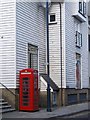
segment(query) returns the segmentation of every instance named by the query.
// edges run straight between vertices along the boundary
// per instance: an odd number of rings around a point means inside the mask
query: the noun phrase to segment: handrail
[[[0,82],[1,85],[5,88],[11,93],[15,96],[17,95],[13,92],[3,84]]]

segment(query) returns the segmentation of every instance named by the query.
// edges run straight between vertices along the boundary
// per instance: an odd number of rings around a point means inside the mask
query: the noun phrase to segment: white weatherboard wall
[[[0,80],[3,84],[9,88],[15,88],[16,86],[16,46],[15,31],[15,10],[16,12],[15,5],[15,0],[10,0],[4,1],[6,0],[0,0]]]
[[[59,64],[61,64],[60,60],[61,62],[60,47],[60,7],[59,3],[53,3],[50,8],[49,10],[49,14],[55,14],[56,16],[56,24],[49,24],[49,48],[50,64],[50,76],[53,81],[60,87],[61,85],[61,65]],[[62,56],[62,66],[63,68],[62,73],[63,85],[64,89],[66,87],[65,82],[65,61],[63,60],[65,60],[64,56],[65,58],[64,54],[65,56],[64,51],[65,51],[64,47],[65,43],[63,34],[64,34],[64,29],[62,29],[62,50],[63,48],[62,53],[63,51]],[[63,20],[62,25],[63,28],[64,26],[64,14],[65,16],[64,11],[64,5],[63,3],[61,7],[62,17],[62,22]]]
[[[76,81],[74,80],[76,80],[75,73],[75,61],[76,53],[82,54],[81,55],[81,77],[82,81],[81,79],[82,88],[88,88],[88,54],[87,49],[88,51],[87,40],[87,32],[88,34],[87,27],[87,22],[81,23],[81,27],[82,39],[82,45],[81,49],[77,48],[76,49],[75,40],[76,42],[75,33],[75,26],[74,22],[77,20],[73,17],[72,18],[73,13],[73,9],[76,4],[76,3],[72,2],[66,2],[65,5],[65,34],[66,48],[65,46],[66,50],[66,83],[69,88],[75,88]],[[77,3],[78,4],[78,1]]]
[[[39,4],[34,2],[20,2],[21,1],[19,0],[19,2],[17,2],[16,5],[16,35],[17,36],[16,39],[17,40],[16,45],[17,53],[16,51],[17,56],[16,60],[17,72],[17,84],[18,86],[19,75],[18,77],[19,73],[20,70],[28,67],[28,43],[38,46],[39,54],[39,72],[42,73],[46,73],[46,65],[45,67],[46,59],[46,47],[45,30],[45,15],[44,15],[45,13],[44,8],[40,7],[39,8]]]
[[[46,67],[45,65],[46,61],[46,47],[45,28],[45,12],[44,8],[38,6],[38,3],[32,2],[34,3],[23,1],[24,2],[20,2],[20,0],[16,2],[15,0],[11,0],[3,1],[4,0],[0,1],[0,81],[9,88],[16,88],[16,82],[18,86],[19,84],[19,72],[21,69],[28,68],[28,43],[38,46],[39,56],[39,72],[45,73],[46,71]]]

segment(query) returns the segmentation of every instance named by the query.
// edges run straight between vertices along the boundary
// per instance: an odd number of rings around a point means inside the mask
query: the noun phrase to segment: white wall
[[[50,51],[49,49],[50,53],[49,51],[50,61],[50,76],[55,83],[60,87],[61,85],[61,59],[60,55],[61,57],[60,53],[61,55],[60,50],[60,5],[57,3],[55,3],[51,5],[49,12],[49,14],[55,13],[56,15],[56,24],[49,24],[49,45]],[[62,75],[63,83],[63,87],[65,87],[65,66],[64,62],[65,58],[64,60],[65,56],[64,57],[65,53],[64,55],[65,50],[64,52],[65,46],[64,48],[65,42],[64,44],[65,40],[64,42],[64,35],[63,37],[64,33],[64,29],[62,29],[62,50],[63,48],[62,53],[63,51],[62,56],[62,60],[63,58],[62,63],[62,68],[63,66]],[[61,11],[62,13],[62,19],[63,23],[62,21],[62,26],[65,26],[63,25],[64,23],[64,14],[65,16],[64,11],[64,5],[63,3]]]
[[[16,36],[17,44],[17,60],[16,58],[17,62],[16,61],[17,65],[17,86],[18,84],[19,77],[18,75],[20,70],[28,67],[28,48],[27,44],[29,43],[35,45],[39,47],[39,72],[41,73],[45,73],[46,71],[46,65],[45,67],[46,59],[46,47],[45,30],[45,15],[44,15],[45,13],[44,8],[38,6],[38,3],[24,2],[17,2],[16,7],[16,20],[17,20],[16,25],[16,29],[17,33],[16,31],[17,38]]]
[[[1,0],[0,3],[0,81],[5,85],[10,88],[15,88],[16,86],[16,59],[15,61],[16,55],[16,46],[15,31],[15,9],[16,11],[15,7],[16,3],[15,5],[15,0],[10,0],[4,1],[6,0]]]
[[[87,27],[87,22],[81,23],[81,32],[83,37],[82,38],[82,47],[80,49],[76,47],[75,42],[76,41],[75,34],[75,28],[74,21],[76,21],[74,17],[72,17],[73,13],[74,4],[77,4],[73,2],[72,3],[66,2],[65,7],[65,33],[66,49],[66,82],[67,86],[71,87],[69,88],[74,88],[76,83],[75,78],[75,54],[77,53],[81,54],[81,60],[82,58],[81,62],[82,72],[81,71],[82,77],[82,88],[87,88],[88,86],[88,54],[87,49],[88,51],[87,40],[88,39],[87,32],[88,34]]]

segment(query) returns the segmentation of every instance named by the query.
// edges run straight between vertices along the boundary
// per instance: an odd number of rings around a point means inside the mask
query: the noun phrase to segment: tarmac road
[[[68,120],[66,119],[71,120],[73,119],[78,120],[90,120],[90,111],[85,111],[80,113],[79,113],[67,116],[63,116],[63,117],[58,116],[52,119],[53,120]]]
[[[30,118],[32,119],[28,118],[10,118],[6,119],[8,118],[4,118],[1,120],[74,120],[72,119],[77,120],[90,120],[90,111],[86,111],[82,112],[75,114],[67,116],[60,117],[60,116],[48,118]]]

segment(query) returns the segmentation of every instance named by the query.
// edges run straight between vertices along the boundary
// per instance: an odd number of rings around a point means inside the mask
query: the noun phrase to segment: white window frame
[[[29,69],[29,61],[28,54],[32,53],[33,54],[37,54],[38,58],[37,56],[37,69],[39,72],[39,55],[38,46],[30,43],[28,43],[27,46],[27,66]],[[33,51],[29,52],[28,49],[29,49],[29,45],[30,45],[37,48],[37,53],[36,53]]]
[[[85,18],[86,16],[86,2],[83,0],[84,1],[80,1],[79,4],[79,13],[81,13]]]
[[[49,23],[53,23],[57,23],[56,17],[56,13],[50,13],[49,16]],[[50,21],[50,17],[51,15],[55,15],[55,21],[50,22],[52,21]]]
[[[76,31],[76,47],[82,47],[82,34],[80,32]]]

